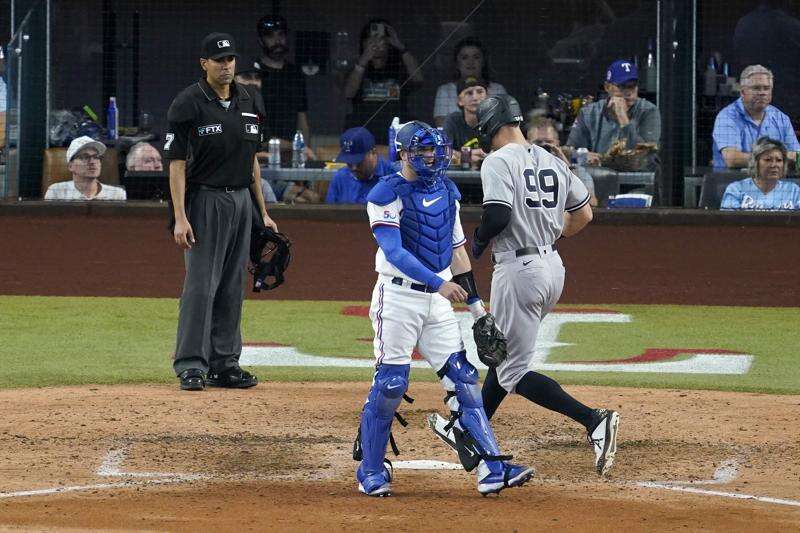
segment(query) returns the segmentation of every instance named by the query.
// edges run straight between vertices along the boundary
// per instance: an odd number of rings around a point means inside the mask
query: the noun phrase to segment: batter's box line
[[[160,485],[178,483],[184,483],[211,478],[207,475],[195,474],[156,472],[124,472],[121,467],[127,452],[123,449],[111,449],[106,455],[100,466],[95,472],[96,476],[105,477],[129,478],[120,482],[66,486],[9,492],[0,492],[0,499],[39,496],[44,496],[63,493],[122,488],[127,488],[135,486]]]
[[[738,475],[738,463],[734,458],[721,463],[714,473],[712,479],[691,481],[665,481],[661,482],[645,481],[633,482],[634,486],[643,488],[675,491],[707,496],[712,496],[755,501],[796,507],[800,507],[800,501],[796,500],[754,495],[750,494],[697,488],[696,485],[709,485],[726,484],[735,480]]]

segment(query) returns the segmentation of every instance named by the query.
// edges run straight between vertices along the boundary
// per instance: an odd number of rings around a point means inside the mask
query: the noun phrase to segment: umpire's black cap
[[[222,57],[231,56],[239,56],[235,48],[235,43],[233,38],[230,34],[224,33],[211,33],[204,38],[201,45],[201,58],[212,59],[216,60]]]

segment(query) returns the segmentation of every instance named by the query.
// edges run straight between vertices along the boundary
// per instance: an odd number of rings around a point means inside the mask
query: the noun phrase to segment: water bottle
[[[305,168],[305,144],[303,135],[301,131],[297,130],[294,136],[292,146],[292,168]]]
[[[653,45],[652,40],[648,40],[648,51],[645,63],[646,68],[645,83],[647,88],[646,90],[650,92],[657,92],[657,67],[655,61],[655,56],[653,52]]]
[[[703,96],[715,96],[717,93],[717,75],[715,58],[712,55],[709,59],[707,68],[704,74],[704,83]]]
[[[576,150],[576,165],[579,167],[585,167],[588,162],[588,149],[585,147],[581,147]]]
[[[116,97],[111,96],[107,110],[107,127],[109,139],[118,139],[118,130],[119,124],[118,120],[119,116],[116,101]]]
[[[397,152],[395,144],[397,132],[399,131],[400,127],[399,117],[394,117],[389,127],[388,132],[388,160],[393,163],[397,158]]]

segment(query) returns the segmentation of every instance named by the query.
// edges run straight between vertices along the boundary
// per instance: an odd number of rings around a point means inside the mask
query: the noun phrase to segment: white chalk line
[[[102,477],[114,477],[135,478],[119,482],[55,487],[31,490],[8,492],[0,492],[0,498],[12,498],[49,495],[62,493],[95,490],[102,490],[147,485],[156,485],[194,481],[208,478],[208,476],[196,474],[154,472],[125,472],[120,469],[126,456],[125,449],[112,449],[107,454],[95,474]]]
[[[757,501],[768,503],[800,507],[800,501],[796,500],[777,498],[747,494],[697,488],[693,485],[704,485],[725,484],[734,481],[738,475],[738,463],[734,460],[729,460],[722,463],[715,471],[712,479],[707,480],[664,482],[652,482],[646,481],[636,482],[636,486],[647,488],[668,490],[710,496],[714,496]]]

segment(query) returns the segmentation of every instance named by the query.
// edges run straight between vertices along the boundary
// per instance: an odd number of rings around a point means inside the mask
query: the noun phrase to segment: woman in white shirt
[[[488,95],[492,96],[508,93],[501,84],[490,81],[488,59],[485,49],[480,40],[471,36],[463,39],[457,43],[454,49],[454,62],[456,67],[455,80],[444,84],[440,85],[437,91],[434,108],[434,120],[437,127],[443,126],[445,120],[448,115],[459,110],[456,84],[459,79],[465,79],[469,77],[475,77],[489,81]]]

